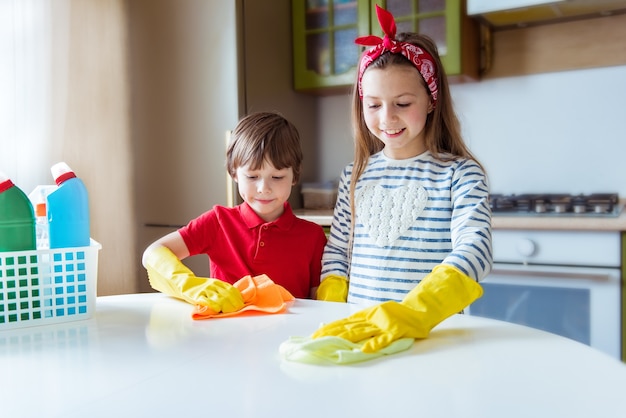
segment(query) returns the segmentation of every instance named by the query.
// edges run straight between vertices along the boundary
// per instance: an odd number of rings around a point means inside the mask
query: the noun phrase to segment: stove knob
[[[517,242],[517,250],[520,255],[525,257],[529,257],[533,256],[536,252],[537,251],[537,247],[535,243],[530,239],[522,239]]]

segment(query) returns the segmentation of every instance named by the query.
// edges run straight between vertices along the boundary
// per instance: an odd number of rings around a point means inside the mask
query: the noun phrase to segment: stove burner
[[[549,194],[526,194],[516,195],[494,194],[490,195],[490,205],[493,213],[501,213],[525,215],[561,215],[565,216],[569,215],[584,216],[618,216],[621,211],[618,194],[614,193],[598,193],[589,195]]]

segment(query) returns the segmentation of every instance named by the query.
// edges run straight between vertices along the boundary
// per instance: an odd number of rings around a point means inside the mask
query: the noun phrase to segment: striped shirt
[[[350,228],[352,215],[349,203],[350,176],[354,164],[348,165],[342,173],[329,239],[322,260],[322,280],[330,274],[349,278],[348,302],[366,305],[371,305],[388,300],[401,301],[412,288],[439,263],[451,265],[478,281],[488,274],[492,265],[491,230],[491,212],[488,201],[488,189],[485,173],[475,161],[463,158],[450,161],[440,161],[428,151],[414,158],[403,160],[391,160],[381,152],[372,156],[357,183],[355,198],[356,218],[352,253],[349,259]]]

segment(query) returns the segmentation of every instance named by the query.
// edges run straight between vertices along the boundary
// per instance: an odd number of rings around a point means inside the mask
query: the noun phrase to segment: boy
[[[142,261],[148,272],[151,286],[155,289],[193,304],[208,306],[215,312],[230,312],[238,310],[243,306],[241,293],[231,285],[244,276],[265,274],[277,284],[282,286],[297,298],[314,298],[319,283],[321,268],[321,258],[326,241],[326,237],[321,226],[294,216],[288,201],[292,186],[298,182],[303,158],[297,129],[280,114],[260,111],[242,118],[233,132],[226,156],[228,173],[237,184],[243,203],[232,208],[217,205],[180,229],[157,240],[145,250]],[[198,277],[179,261],[195,254],[207,254],[210,260],[211,279]]]

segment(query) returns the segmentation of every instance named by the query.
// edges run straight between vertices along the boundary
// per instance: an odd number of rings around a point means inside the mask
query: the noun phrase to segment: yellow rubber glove
[[[438,265],[409,293],[401,303],[389,301],[367,308],[348,317],[323,326],[312,335],[313,338],[332,336],[340,337],[355,343],[366,340],[361,350],[366,353],[377,352],[400,338],[426,338],[431,329],[448,317],[462,310],[482,295],[482,287],[475,281],[454,267],[447,265]]]
[[[348,282],[345,277],[334,275],[330,275],[323,279],[318,287],[316,296],[317,300],[339,302],[346,302],[348,293]]]
[[[149,251],[144,258],[145,265],[152,288],[165,294],[179,298],[195,305],[208,306],[212,311],[225,313],[237,311],[243,308],[244,302],[240,291],[230,284],[217,279],[211,278],[198,277],[188,268],[166,247],[161,246]]]

